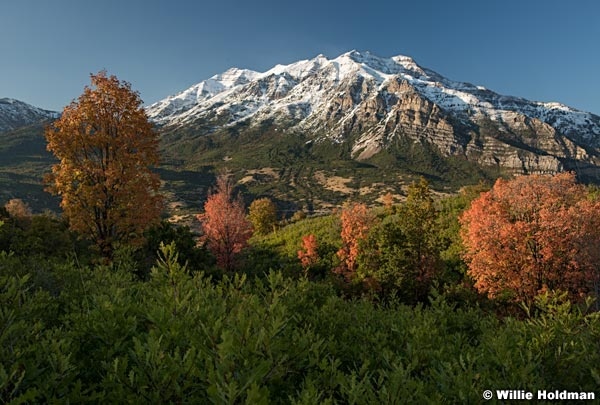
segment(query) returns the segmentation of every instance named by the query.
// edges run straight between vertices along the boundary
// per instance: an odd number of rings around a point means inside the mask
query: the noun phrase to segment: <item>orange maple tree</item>
[[[566,173],[553,176],[543,175],[521,176],[509,181],[499,179],[489,192],[482,193],[461,216],[461,236],[466,250],[464,255],[469,267],[468,273],[473,277],[477,289],[493,298],[507,291],[513,292],[515,300],[530,302],[537,295],[548,290],[561,290],[569,292],[572,298],[577,298],[593,289],[598,280],[598,265],[600,261],[600,202],[591,199],[585,187],[577,183],[573,173]]]
[[[394,210],[393,206],[394,202],[394,198],[393,193],[389,192],[387,193],[381,197],[381,201],[385,209],[386,214],[390,215],[393,214]]]
[[[216,257],[218,266],[226,271],[233,271],[237,265],[236,256],[248,245],[248,241],[252,234],[252,225],[246,217],[244,205],[241,196],[233,197],[233,185],[227,176],[222,175],[217,178],[216,189],[208,198],[204,205],[204,213],[196,216],[201,223],[205,239],[209,249]]]
[[[370,230],[375,221],[375,217],[364,203],[355,203],[343,208],[340,216],[341,222],[341,235],[343,247],[336,253],[341,262],[339,267],[334,270],[337,274],[342,274],[346,280],[350,280],[355,277],[357,268],[357,259],[360,252],[359,243],[367,237]]]
[[[143,241],[143,231],[158,221],[162,207],[162,199],[158,192],[160,181],[158,175],[149,168],[159,163],[158,138],[144,110],[138,93],[132,90],[130,84],[101,72],[91,76],[91,87],[86,86],[82,95],[65,108],[60,118],[46,129],[47,148],[60,162],[53,166],[51,174],[46,177],[49,191],[60,196],[62,208],[71,228],[90,238],[97,245],[104,256],[110,258],[118,242],[138,244]]]
[[[302,267],[306,270],[311,266],[318,262],[319,258],[318,249],[318,243],[315,234],[309,234],[302,237],[302,249],[297,252],[299,260],[301,261]]]
[[[23,200],[19,199],[10,199],[4,206],[5,209],[10,216],[16,218],[26,218],[32,216],[31,210],[27,204]]]

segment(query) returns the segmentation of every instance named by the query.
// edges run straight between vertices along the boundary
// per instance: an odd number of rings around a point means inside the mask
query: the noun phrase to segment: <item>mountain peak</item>
[[[427,74],[413,59],[407,56],[401,55],[386,58],[378,56],[368,51],[362,51],[352,50],[341,55],[333,60],[348,64],[357,64],[369,75],[382,78],[382,75],[408,75],[404,78],[410,79],[416,77],[427,76]]]
[[[361,52],[355,49],[348,51],[339,56],[340,57],[346,57],[354,60],[362,58],[361,57]]]
[[[368,51],[351,50],[332,59],[320,54],[313,58],[284,65],[280,64],[263,73],[244,69],[232,68],[221,74],[212,77],[180,93],[147,107],[148,116],[158,123],[170,126],[183,125],[201,118],[230,115],[231,120],[228,125],[255,118],[266,119],[274,115],[290,117],[297,121],[296,125],[306,130],[325,125],[334,138],[345,131],[359,109],[367,107],[361,104],[369,100],[371,112],[367,116],[383,117],[379,124],[387,128],[386,120],[395,121],[396,106],[388,103],[398,103],[403,94],[409,91],[418,97],[422,108],[434,106],[445,116],[452,116],[452,121],[470,127],[483,120],[493,121],[505,126],[518,115],[527,120],[537,120],[570,137],[600,146],[600,117],[555,103],[541,103],[498,94],[479,86],[453,81],[420,66],[409,56],[380,57]]]
[[[227,89],[240,84],[244,84],[250,81],[255,79],[260,73],[247,69],[241,69],[233,67],[221,74],[216,75],[211,78],[213,80],[220,83]]]
[[[369,52],[370,51],[364,51],[352,50],[341,55],[337,59],[348,59],[356,63],[361,64],[368,65],[374,67],[380,65],[385,64],[386,62],[385,58],[382,58]]]
[[[0,98],[0,132],[12,130],[23,126],[35,124],[52,119],[57,118],[59,113],[35,107],[22,101],[11,98]]]

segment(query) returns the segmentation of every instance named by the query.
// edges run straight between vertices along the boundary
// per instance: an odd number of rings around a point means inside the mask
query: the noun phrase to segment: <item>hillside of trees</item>
[[[62,214],[32,214],[27,202],[12,198],[0,208],[0,403],[291,403],[295,404],[448,403],[479,403],[485,390],[566,391],[594,397],[600,384],[600,222],[600,194],[597,189],[579,184],[573,174],[523,176],[464,188],[457,195],[435,198],[425,178],[408,185],[404,201],[385,194],[377,207],[349,201],[329,215],[311,217],[301,211],[285,218],[266,195],[246,204],[229,175],[219,175],[197,219],[199,233],[161,219],[162,202],[156,173],[150,169],[157,159],[156,136],[145,123],[139,99],[128,84],[102,72],[92,76],[92,84],[46,132],[49,147],[59,160],[46,180],[49,190],[61,199]]]
[[[223,250],[212,251],[209,241],[165,221],[146,231],[144,246],[120,246],[109,264],[102,258],[101,252],[68,228],[65,220],[49,214],[31,215],[25,203],[11,200],[3,211],[0,232],[0,397],[5,403],[60,402],[245,403],[458,403],[479,401],[484,390],[507,387],[530,390],[540,387],[591,393],[600,385],[600,320],[591,286],[582,294],[583,283],[545,286],[529,300],[506,286],[495,295],[477,287],[477,273],[470,270],[462,237],[469,207],[473,209],[483,186],[466,189],[459,195],[435,201],[427,193],[426,182],[412,185],[405,203],[369,208],[357,204],[345,206],[333,215],[274,222],[260,229],[271,229],[241,239],[228,262],[218,259]],[[595,191],[586,190],[585,201],[596,202]]]

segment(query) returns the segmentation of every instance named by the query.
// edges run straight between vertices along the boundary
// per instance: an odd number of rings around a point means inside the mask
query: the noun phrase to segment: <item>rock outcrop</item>
[[[436,73],[420,67],[409,57],[380,58],[370,54],[353,51],[330,60],[321,55],[313,59],[285,66],[279,65],[264,73],[233,69],[199,84],[179,94],[147,107],[148,114],[158,124],[170,130],[189,125],[201,120],[212,124],[212,128],[232,126],[244,122],[254,126],[266,121],[284,124],[285,130],[300,133],[316,142],[349,143],[352,159],[368,160],[400,139],[428,145],[436,149],[441,156],[463,158],[483,166],[491,166],[515,173],[551,173],[567,170],[585,171],[586,175],[600,178],[600,117],[556,103],[542,103],[497,94],[482,87],[451,81]]]

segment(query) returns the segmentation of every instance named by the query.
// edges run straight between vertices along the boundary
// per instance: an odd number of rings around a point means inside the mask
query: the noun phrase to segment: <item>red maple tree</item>
[[[318,262],[319,258],[318,251],[318,243],[315,234],[309,234],[302,237],[302,249],[298,251],[298,257],[301,262],[302,266],[306,272],[308,268]]]
[[[244,205],[240,196],[233,197],[233,185],[227,176],[222,175],[217,178],[216,190],[209,195],[204,207],[204,213],[196,216],[201,223],[205,241],[209,249],[216,257],[218,266],[226,271],[233,271],[237,264],[237,255],[248,245],[248,241],[252,234],[252,226],[246,217]]]
[[[461,236],[466,249],[464,255],[469,267],[468,273],[473,277],[477,289],[493,298],[507,291],[513,292],[515,300],[530,302],[537,294],[550,290],[567,290],[573,299],[597,287],[600,258],[600,202],[592,199],[584,186],[576,183],[574,174],[566,173],[553,176],[541,175],[522,176],[512,180],[498,180],[490,191],[482,194],[461,217]]]
[[[364,203],[354,203],[342,209],[340,217],[341,221],[341,235],[343,246],[336,254],[342,263],[334,271],[339,274],[342,274],[346,280],[351,280],[355,275],[357,267],[357,259],[360,252],[359,243],[367,237],[370,230],[375,221],[375,217]]]

